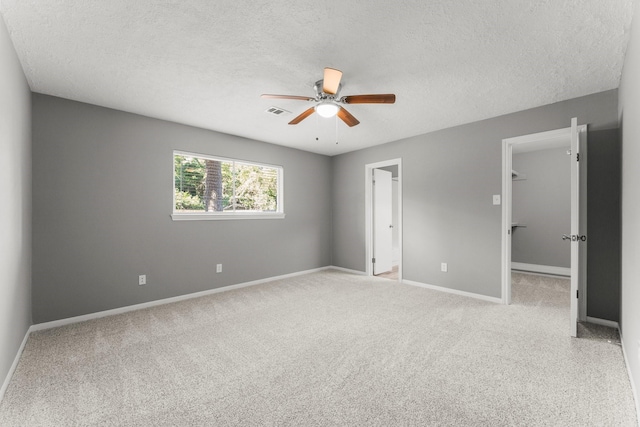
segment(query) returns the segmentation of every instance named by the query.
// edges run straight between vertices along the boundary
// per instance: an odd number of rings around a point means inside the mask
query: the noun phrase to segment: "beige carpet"
[[[354,426],[434,425],[443,426],[634,426],[636,422],[633,401],[620,347],[605,340],[573,339],[568,336],[568,281],[514,274],[514,305],[506,306],[405,285],[388,280],[326,271],[32,334],[0,408],[0,426],[223,426],[227,425]]]

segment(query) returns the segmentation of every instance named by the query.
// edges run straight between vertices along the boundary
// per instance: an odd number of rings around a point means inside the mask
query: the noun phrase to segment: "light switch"
[[[493,195],[493,205],[500,205],[501,203],[501,195],[497,194],[499,195]]]

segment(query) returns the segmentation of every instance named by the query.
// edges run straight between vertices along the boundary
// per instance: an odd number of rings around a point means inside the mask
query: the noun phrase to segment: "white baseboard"
[[[25,346],[29,336],[32,330],[31,326],[27,331],[10,368],[0,389],[0,403],[3,400],[4,396],[12,377],[16,369]]]
[[[464,291],[432,285],[422,283],[409,280],[403,279],[401,283],[409,285],[449,293],[461,296],[473,298],[491,302],[498,303],[502,304],[502,299]]]
[[[634,400],[638,422],[638,426],[640,427],[640,400],[639,400],[636,386],[634,382],[627,355],[625,348],[624,340],[623,337],[622,332],[619,328],[619,333],[620,337],[623,356],[625,363],[626,368]]]
[[[277,276],[212,289],[178,296],[159,300],[122,307],[68,318],[32,325],[31,330],[34,331],[44,330],[67,325],[124,313],[186,300],[242,288],[261,284],[273,281],[302,275],[326,270],[337,267],[328,266]]]
[[[348,273],[352,274],[361,275],[366,275],[366,272],[350,269],[345,268],[336,266],[330,266],[325,269],[332,269]]]
[[[603,319],[586,316],[586,321],[589,323],[605,326],[613,328],[620,330],[619,325],[619,323],[614,321]]]
[[[553,275],[558,276],[564,276],[571,277],[571,268],[552,266],[541,265],[522,263],[516,262],[512,262],[511,265],[512,270],[524,271],[538,273]]]

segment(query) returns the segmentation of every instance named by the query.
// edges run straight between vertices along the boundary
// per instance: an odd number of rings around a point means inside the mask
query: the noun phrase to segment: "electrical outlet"
[[[142,285],[146,285],[146,275],[139,275],[139,283],[137,284]]]
[[[499,195],[493,195],[493,205],[500,205],[501,203],[501,195],[497,194]]]
[[[216,273],[221,273],[222,271],[222,264],[217,264],[216,267]]]
[[[448,272],[448,264],[443,262],[442,264],[441,262],[441,271],[444,272]]]

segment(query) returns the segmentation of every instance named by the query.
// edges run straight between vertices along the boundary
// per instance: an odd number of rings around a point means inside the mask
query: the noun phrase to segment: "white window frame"
[[[226,220],[249,219],[281,219],[285,218],[284,207],[284,190],[283,186],[284,178],[284,168],[279,165],[275,165],[240,159],[236,159],[178,150],[173,150],[172,155],[172,167],[173,171],[172,176],[172,210],[173,212],[171,216],[174,221],[191,220]],[[277,207],[275,212],[251,212],[243,211],[221,212],[184,212],[176,211],[175,206],[175,172],[174,161],[176,155],[201,158],[226,162],[235,162],[250,165],[273,168],[278,171],[277,200]]]

